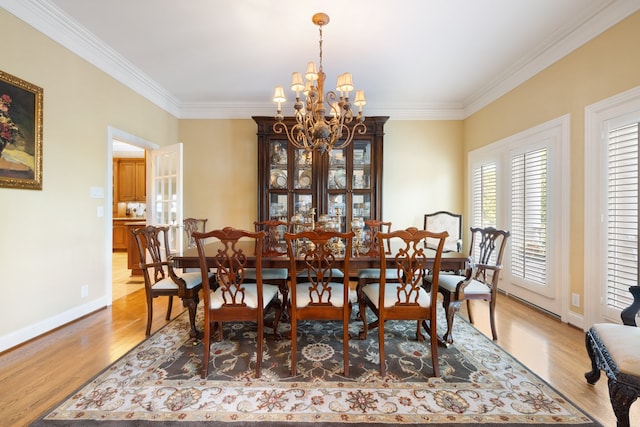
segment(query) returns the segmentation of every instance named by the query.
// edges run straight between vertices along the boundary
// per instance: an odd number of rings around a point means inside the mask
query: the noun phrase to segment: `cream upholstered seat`
[[[298,320],[316,320],[320,321],[335,320],[341,321],[343,326],[343,368],[345,377],[349,375],[349,353],[348,349],[349,333],[348,329],[351,310],[351,303],[348,273],[351,255],[353,232],[346,233],[316,229],[316,230],[285,234],[290,262],[291,289],[289,300],[290,305],[289,310],[291,325],[291,375],[296,376]],[[336,253],[338,247],[338,238],[343,242],[344,254],[341,266],[339,266],[339,258],[341,254]],[[304,244],[306,249],[303,256],[296,256],[296,248],[298,244]],[[336,269],[340,270],[340,277],[336,277]]]
[[[497,340],[497,333],[495,323],[495,308],[499,278],[499,274],[502,268],[502,258],[510,232],[489,227],[483,228],[472,228],[471,232],[470,257],[473,261],[464,275],[452,274],[441,274],[439,280],[439,291],[443,296],[443,305],[446,311],[447,329],[444,339],[447,343],[452,343],[452,330],[455,313],[459,311],[462,301],[466,300],[470,322],[473,323],[471,308],[469,301],[473,299],[481,299],[489,302],[489,313],[493,340]],[[428,276],[425,281],[431,281]]]
[[[168,296],[168,303],[166,320],[169,320],[174,296],[181,298],[184,306],[188,308],[191,325],[191,337],[196,338],[198,334],[195,323],[196,308],[199,301],[198,293],[202,287],[202,276],[199,272],[178,273],[174,271],[172,262],[170,259],[169,236],[169,227],[148,226],[137,228],[132,231],[141,261],[140,266],[143,271],[148,315],[145,335],[150,336],[151,325],[153,316],[153,299],[162,296]]]
[[[260,377],[262,360],[264,314],[272,308],[276,311],[273,326],[274,337],[278,337],[277,328],[281,313],[281,308],[277,286],[263,283],[262,272],[262,247],[266,232],[252,232],[226,227],[220,230],[214,230],[204,233],[194,232],[193,236],[197,247],[202,278],[207,277],[210,268],[216,268],[216,287],[210,287],[207,280],[203,286],[204,300],[204,327],[202,369],[201,373],[202,379],[207,377],[210,355],[210,342],[212,333],[218,331],[216,339],[222,339],[222,322],[254,321],[257,326],[256,378]],[[249,283],[245,281],[245,269],[248,259],[238,242],[242,240],[252,240],[256,251],[255,268],[256,273],[255,281]],[[221,246],[211,261],[207,259],[205,252],[205,241],[209,238],[219,239]]]
[[[411,320],[418,321],[417,340],[424,339],[419,329],[423,327],[429,332],[434,376],[439,377],[437,323],[437,314],[436,310],[439,274],[442,251],[447,232],[435,233],[411,227],[404,230],[398,230],[388,233],[378,233],[381,271],[378,282],[365,285],[359,292],[360,315],[364,326],[361,336],[366,337],[369,328],[378,327],[380,370],[381,375],[385,376],[386,366],[384,343],[384,329],[386,320]],[[426,237],[437,239],[439,243],[435,251],[434,264],[434,273],[431,279],[431,289],[425,289],[423,280],[427,262],[427,257],[423,242]],[[387,261],[384,246],[388,240],[394,240],[394,248],[397,244],[398,249],[391,265],[387,265]],[[378,318],[370,324],[367,322],[366,311],[367,306]],[[387,270],[393,270],[397,282],[386,282]]]
[[[633,296],[633,304],[621,311],[621,318],[624,324],[604,323],[596,323],[586,332],[585,341],[587,352],[591,360],[591,371],[584,374],[588,383],[594,385],[599,379],[601,370],[605,372],[608,379],[609,392],[611,404],[617,420],[617,427],[630,427],[629,409],[631,405],[640,395],[640,328],[637,328],[636,317],[640,308],[640,286],[630,286],[629,290]]]

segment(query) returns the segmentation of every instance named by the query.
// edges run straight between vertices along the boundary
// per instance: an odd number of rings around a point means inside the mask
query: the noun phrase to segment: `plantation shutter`
[[[542,148],[512,157],[511,172],[511,237],[511,275],[542,285],[546,285],[547,273],[547,158],[547,148]]]
[[[491,226],[495,227],[497,222],[497,167],[495,162],[482,165],[475,169],[473,175],[473,227],[486,227]]]
[[[606,307],[621,310],[628,306],[632,301],[628,291],[629,286],[638,285],[639,269],[638,256],[638,156],[638,141],[639,123],[634,123],[608,131],[608,157],[607,161],[608,173],[607,222],[607,280]]]

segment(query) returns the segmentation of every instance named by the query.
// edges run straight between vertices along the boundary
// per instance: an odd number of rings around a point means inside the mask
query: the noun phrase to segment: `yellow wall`
[[[584,172],[584,107],[596,102],[640,85],[640,49],[637,44],[640,39],[640,13],[636,13],[575,51],[464,121],[464,137],[465,153],[566,114],[571,114],[571,156],[570,269],[571,281],[570,292],[584,296],[583,281]],[[570,308],[582,314],[582,309]]]
[[[253,119],[243,120],[181,120],[180,125],[180,141],[184,143],[184,215],[208,218],[207,229],[229,225],[242,228],[252,228],[257,215],[257,127]],[[443,209],[460,212],[462,208],[462,181],[464,172],[458,160],[463,157],[462,142],[462,121],[395,121],[391,118],[385,125],[383,174],[383,215],[385,220],[392,222],[394,227],[422,226],[424,213]]]
[[[43,191],[0,188],[0,294],[0,351],[15,341],[31,338],[32,334],[48,330],[105,304],[107,270],[112,269],[105,249],[108,245],[105,219],[97,216],[98,206],[103,205],[106,214],[112,206],[105,206],[106,200],[89,198],[91,186],[107,188],[107,127],[112,126],[161,145],[175,143],[178,138],[178,120],[0,8],[0,26],[7,37],[0,58],[0,69],[44,89],[43,138]],[[81,299],[80,289],[84,284],[89,286],[89,298]]]

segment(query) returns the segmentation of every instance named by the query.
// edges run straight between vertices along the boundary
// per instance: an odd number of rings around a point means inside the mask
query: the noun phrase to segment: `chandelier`
[[[289,127],[285,124],[281,106],[286,101],[283,86],[276,86],[273,101],[277,103],[276,121],[273,127],[274,133],[285,133],[289,142],[297,148],[310,152],[316,150],[322,154],[328,150],[344,148],[350,144],[355,134],[365,134],[366,130],[362,108],[366,103],[364,90],[356,90],[354,103],[359,109],[354,126],[349,125],[354,118],[349,98],[350,94],[354,89],[351,73],[344,73],[338,76],[336,90],[324,93],[325,75],[323,71],[323,50],[322,27],[329,23],[329,16],[324,13],[315,13],[312,18],[312,22],[319,27],[319,67],[313,62],[308,62],[305,77],[304,83],[300,72],[292,72],[291,90],[296,93],[296,101],[294,105],[295,115],[295,123]],[[300,96],[301,92],[305,96],[303,101]],[[329,107],[329,115],[326,114],[326,107]]]

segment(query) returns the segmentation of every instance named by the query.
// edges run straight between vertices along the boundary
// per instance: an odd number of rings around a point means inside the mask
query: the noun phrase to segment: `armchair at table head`
[[[439,212],[429,213],[424,215],[424,230],[431,231],[437,233],[445,231],[447,232],[449,236],[445,242],[443,252],[462,252],[462,214],[456,214],[446,211],[437,211]],[[431,239],[426,239],[425,243],[425,247],[431,248],[435,248],[437,242]]]
[[[316,230],[285,234],[290,262],[291,289],[289,298],[291,325],[291,375],[296,376],[297,344],[297,326],[299,320],[338,320],[343,322],[343,367],[345,376],[349,375],[348,327],[351,310],[351,303],[348,272],[351,255],[353,232],[344,233],[317,229]],[[305,250],[303,254],[298,255],[296,247],[304,243]],[[337,270],[340,274],[336,275]]]
[[[418,320],[417,337],[418,341],[424,339],[420,331],[422,326],[429,333],[434,377],[440,376],[438,361],[437,313],[436,308],[440,265],[442,252],[447,233],[435,233],[411,227],[404,230],[398,230],[388,233],[378,233],[381,271],[378,282],[366,284],[359,293],[360,314],[364,327],[361,336],[366,337],[369,328],[378,327],[380,370],[381,375],[385,376],[386,364],[384,346],[384,329],[386,320]],[[435,251],[431,288],[426,290],[423,281],[430,252],[428,256],[423,242],[426,237],[438,241]],[[384,248],[387,243],[398,249],[391,263],[387,260]],[[367,323],[366,314],[367,307],[377,316],[377,320],[371,324]],[[387,280],[389,270],[393,273],[394,281]]]
[[[262,272],[262,247],[265,236],[264,232],[251,232],[230,227],[223,228],[203,233],[193,232],[197,248],[202,278],[207,277],[210,269],[216,270],[216,285],[211,288],[207,280],[203,286],[204,302],[204,328],[202,370],[201,375],[203,379],[207,377],[210,355],[211,334],[218,329],[216,338],[221,340],[223,333],[222,322],[255,322],[257,326],[256,378],[260,377],[262,357],[264,314],[271,309],[275,309],[275,319],[273,323],[274,337],[278,336],[277,329],[281,312],[281,306],[276,285],[264,283]],[[248,240],[257,249],[256,253],[255,268],[256,276],[254,281],[247,281],[245,273],[248,261],[248,257],[239,241]],[[215,255],[207,257],[204,245],[209,237],[220,241],[220,247]]]
[[[199,300],[198,293],[202,286],[201,272],[176,273],[173,268],[173,263],[170,259],[169,226],[147,226],[131,230],[136,242],[141,262],[140,266],[143,271],[148,315],[147,320],[146,335],[149,337],[153,315],[153,299],[162,296],[169,296],[166,320],[169,320],[172,308],[173,296],[178,297],[182,299],[184,306],[188,308],[191,325],[191,334],[194,339],[197,335],[195,323],[196,308]]]
[[[500,272],[502,268],[502,261],[510,231],[500,230],[492,227],[478,228],[471,227],[471,238],[469,255],[471,260],[471,264],[464,275],[454,274],[446,274],[440,275],[439,286],[439,291],[443,296],[443,305],[446,311],[447,323],[447,331],[444,338],[448,343],[452,342],[452,331],[454,316],[459,310],[462,302],[466,299],[470,323],[474,323],[471,309],[470,300],[475,299],[489,301],[489,313],[493,340],[497,340],[497,333],[495,323],[495,309]]]

